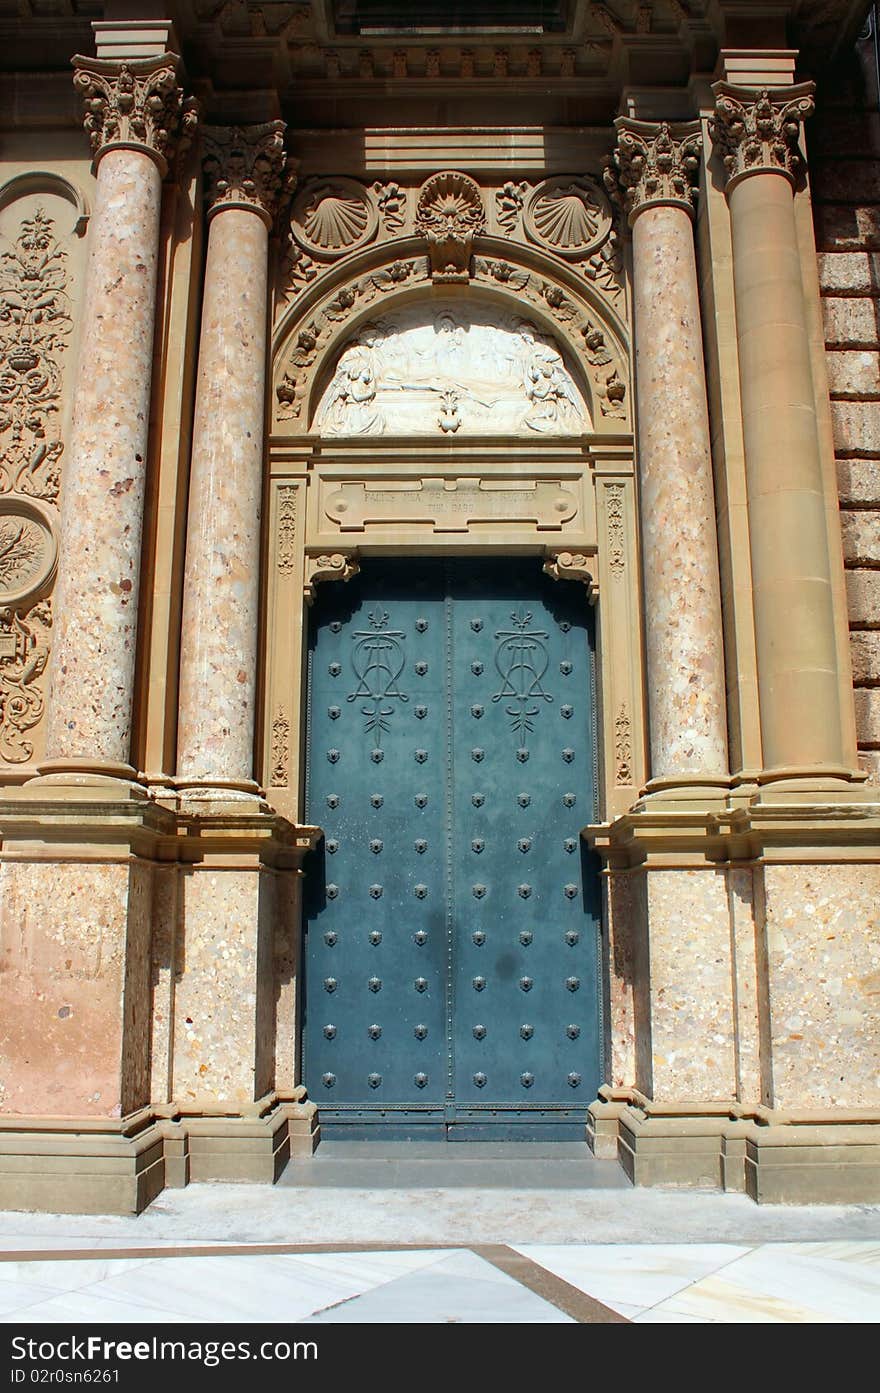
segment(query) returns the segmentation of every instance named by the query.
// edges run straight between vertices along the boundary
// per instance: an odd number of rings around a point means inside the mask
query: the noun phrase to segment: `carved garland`
[[[40,681],[48,662],[52,621],[51,600],[45,596],[55,572],[56,540],[52,519],[60,492],[62,442],[53,429],[53,421],[60,415],[64,359],[73,325],[69,302],[67,254],[55,238],[53,220],[39,207],[21,222],[16,243],[0,255],[0,756],[14,764],[31,760],[35,748],[28,736],[44,714],[44,696]]]

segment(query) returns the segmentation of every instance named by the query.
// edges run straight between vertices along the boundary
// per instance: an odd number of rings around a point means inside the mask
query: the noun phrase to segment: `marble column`
[[[694,182],[699,168],[701,140],[698,124],[676,127],[620,118],[616,123],[618,139],[605,179],[626,210],[632,231],[638,458],[644,586],[651,766],[650,791],[679,786],[726,786],[728,774],[726,699],[719,575],[709,428],[693,228]]]
[[[134,777],[130,747],[155,308],[161,185],[179,133],[191,134],[197,116],[178,85],[176,55],[168,54],[125,63],[77,57],[74,83],[84,98],[86,127],[94,153],[97,188],[92,218],[70,443],[66,463],[60,527],[60,565],[45,759],[40,767],[42,778]]]
[[[275,204],[284,179],[283,122],[244,128],[208,128],[204,133],[206,189],[209,229],[200,339],[185,569],[178,744],[178,784],[188,796],[254,794],[253,769],[260,563],[260,536],[268,317],[268,240]]]
[[[801,161],[798,148],[801,123],[812,111],[812,84],[766,92],[718,83],[712,135],[727,173],[750,529],[761,726],[765,772],[776,778],[797,774],[846,774],[829,544],[803,282],[792,194]]]

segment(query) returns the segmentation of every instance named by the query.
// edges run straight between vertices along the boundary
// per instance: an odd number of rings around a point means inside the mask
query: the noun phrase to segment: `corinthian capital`
[[[226,207],[246,208],[256,212],[271,226],[281,195],[291,190],[294,182],[292,168],[284,149],[285,124],[280,120],[247,127],[205,127],[203,135],[205,194],[209,217]]]
[[[657,205],[680,205],[693,215],[702,139],[699,122],[673,126],[665,122],[655,123],[619,118],[615,122],[617,144],[606,164],[604,179],[610,194],[624,209],[631,223],[644,208]]]
[[[728,175],[728,186],[750,174],[771,172],[782,173],[793,183],[796,173],[802,162],[798,147],[802,122],[814,112],[813,96],[814,84],[810,82],[778,90],[740,88],[719,81],[713,87],[716,97],[715,116],[709,127],[713,142],[721,156]]]
[[[169,53],[146,59],[133,59],[123,62],[79,56],[74,57],[74,84],[84,100],[84,124],[96,162],[110,148],[137,149],[150,155],[157,162],[164,177],[175,150],[192,139],[197,123],[197,104],[193,98],[186,98],[178,82],[179,60],[175,54]]]

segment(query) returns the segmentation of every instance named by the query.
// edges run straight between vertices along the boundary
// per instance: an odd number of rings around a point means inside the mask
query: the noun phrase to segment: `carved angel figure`
[[[571,430],[579,415],[578,401],[560,353],[538,334],[533,323],[522,322],[518,330],[524,353],[524,389],[530,405],[523,419],[523,425],[536,432],[552,434]]]
[[[322,415],[322,423],[327,433],[335,435],[353,435],[381,433],[384,429],[384,418],[376,403],[376,376],[374,362],[374,348],[381,335],[376,326],[369,326],[360,336],[356,343],[344,351],[339,360]]]

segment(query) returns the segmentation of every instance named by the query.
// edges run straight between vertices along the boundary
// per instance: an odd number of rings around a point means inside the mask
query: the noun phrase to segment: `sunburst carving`
[[[335,259],[356,249],[375,237],[378,223],[378,215],[366,189],[353,180],[341,179],[308,186],[297,200],[293,210],[293,231],[298,241],[314,255],[326,259]]]
[[[535,189],[525,209],[525,228],[530,239],[547,247],[560,256],[571,259],[582,259],[599,248],[611,232],[612,216],[610,205],[604,192],[589,179],[566,176],[559,176],[544,182]]]

